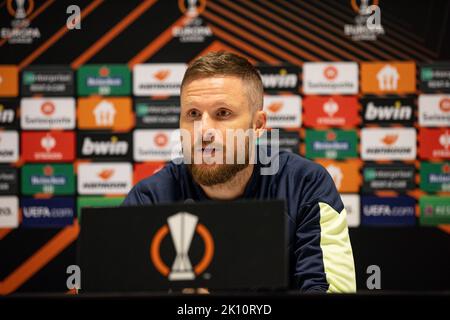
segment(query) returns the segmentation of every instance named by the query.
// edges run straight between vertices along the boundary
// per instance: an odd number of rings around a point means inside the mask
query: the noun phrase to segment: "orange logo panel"
[[[414,62],[405,62],[387,61],[385,62],[369,62],[361,63],[361,91],[364,93],[372,93],[377,94],[394,93],[400,94],[409,93],[414,93],[416,90],[416,66]]]
[[[339,192],[347,192],[352,193],[359,192],[361,181],[361,177],[359,172],[361,164],[359,160],[336,161],[328,160],[316,160],[316,162],[325,167],[333,179],[337,188]]]
[[[8,65],[0,65],[0,97],[14,97],[18,95],[18,69],[16,66]]]
[[[126,97],[118,98],[88,97],[90,98],[79,98],[77,111],[78,127],[81,129],[89,130],[96,129],[106,129],[118,131],[129,131],[134,125],[134,116],[132,110],[132,106],[131,99]]]

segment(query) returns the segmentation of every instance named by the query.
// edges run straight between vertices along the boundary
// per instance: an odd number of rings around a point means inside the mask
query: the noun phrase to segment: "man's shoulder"
[[[135,205],[150,204],[175,201],[183,178],[185,169],[183,164],[177,164],[173,162],[168,162],[162,169],[150,176],[141,180],[132,189],[123,203],[127,205]]]
[[[341,210],[343,206],[333,180],[329,173],[322,165],[296,154],[288,152],[280,152],[279,155],[280,166],[278,182],[292,187],[291,191],[295,196],[300,198],[300,205],[305,205],[309,203],[324,202],[335,208],[337,210]]]
[[[305,158],[298,154],[290,152],[284,151],[279,152],[280,171],[284,174],[290,175],[297,178],[305,178],[318,177],[322,176],[326,174],[326,169],[319,164],[311,160]]]
[[[150,176],[143,179],[136,184],[136,188],[139,190],[147,190],[155,188],[159,188],[160,189],[165,186],[169,186],[178,183],[181,178],[184,169],[182,164],[177,164],[171,161],[166,164],[165,166],[155,173]]]

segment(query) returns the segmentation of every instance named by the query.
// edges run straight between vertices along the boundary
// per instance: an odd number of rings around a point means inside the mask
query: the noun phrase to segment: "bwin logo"
[[[1,103],[0,106],[0,124],[9,124],[14,122],[15,115],[15,111],[12,109],[6,109]]]
[[[112,136],[111,141],[93,141],[88,137],[84,139],[82,149],[82,154],[85,156],[89,156],[94,155],[98,156],[111,155],[123,155],[127,154],[128,150],[128,143],[125,141],[118,141],[118,138],[116,136]]]
[[[377,106],[372,102],[368,102],[365,114],[365,119],[370,121],[379,120],[410,120],[413,114],[412,106],[402,106],[400,101],[396,101],[393,106]]]
[[[262,74],[261,76],[264,88],[268,88],[272,89],[275,88],[296,88],[297,84],[297,76],[294,74],[289,74],[286,69],[282,69],[278,74]]]
[[[167,223],[158,230],[153,238],[150,248],[151,261],[157,270],[171,281],[184,280],[192,280],[206,270],[211,263],[214,253],[214,242],[210,232],[204,225],[198,222],[198,217],[186,212],[180,212],[167,218]],[[170,269],[163,261],[160,254],[160,248],[162,240],[170,233],[175,248],[176,256],[172,266]],[[193,267],[188,255],[194,233],[198,234],[204,242],[204,253],[199,263]]]

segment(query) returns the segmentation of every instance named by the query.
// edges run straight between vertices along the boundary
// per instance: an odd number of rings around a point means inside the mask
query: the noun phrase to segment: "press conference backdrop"
[[[280,147],[314,160],[326,167],[342,195],[347,211],[357,270],[358,289],[365,291],[368,266],[377,265],[381,272],[381,288],[388,290],[450,290],[450,129],[449,1],[385,1],[215,0],[187,2],[174,0],[104,1],[0,0],[0,213],[0,293],[66,291],[66,267],[75,263],[75,244],[79,230],[77,216],[83,206],[115,206],[135,183],[159,170],[169,158],[172,145],[169,136],[177,127],[179,112],[179,85],[187,63],[209,51],[228,50],[246,57],[261,70],[266,95],[264,107],[268,115],[268,127],[281,129]],[[381,9],[381,25],[370,31],[366,26],[365,6],[375,3]]]

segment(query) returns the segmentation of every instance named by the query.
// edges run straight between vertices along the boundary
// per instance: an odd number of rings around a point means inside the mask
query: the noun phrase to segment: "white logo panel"
[[[133,70],[133,93],[137,96],[150,96],[155,95],[159,96],[172,95],[179,95],[181,83],[186,69],[186,64],[168,63],[164,63],[160,64],[137,64]]]
[[[288,96],[274,96],[264,96],[264,110],[267,114],[267,128],[299,128],[301,125],[301,110],[302,102],[301,97],[296,95]]]
[[[0,131],[0,163],[11,162],[16,162],[19,157],[19,136],[17,131]]]
[[[361,131],[361,158],[364,160],[414,160],[416,157],[416,130],[413,128],[363,128]]]
[[[80,163],[78,166],[78,192],[83,195],[121,194],[119,195],[127,194],[130,190],[132,186],[132,165],[129,163],[110,162],[112,163]]]
[[[181,156],[181,146],[180,133],[178,129],[139,129],[134,131],[133,136],[133,156],[135,161],[169,161]]]
[[[75,129],[75,98],[23,98],[21,101],[21,128],[29,130],[69,129]]]
[[[418,97],[419,119],[419,125],[426,127],[450,127],[450,95],[434,94],[423,94]]]
[[[355,62],[305,62],[303,66],[303,92],[306,94],[357,94],[359,89],[358,74],[358,64]]]

